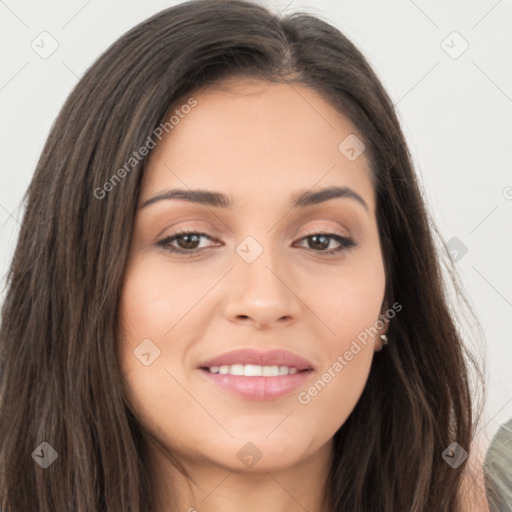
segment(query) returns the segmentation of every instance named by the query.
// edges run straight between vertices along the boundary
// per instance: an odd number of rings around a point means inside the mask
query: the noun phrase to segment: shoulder
[[[491,511],[512,510],[512,418],[507,423],[502,425],[492,440],[485,456],[484,471],[485,484],[488,496]]]

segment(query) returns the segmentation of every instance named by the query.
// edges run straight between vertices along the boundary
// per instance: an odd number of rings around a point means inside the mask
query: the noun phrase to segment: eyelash
[[[184,235],[193,234],[213,240],[215,240],[205,233],[197,231],[184,229],[186,230],[181,230],[157,242],[156,245],[171,253],[178,254],[191,257],[196,255],[200,251],[206,249],[193,249],[187,250],[183,249],[179,249],[170,245],[174,241]],[[313,249],[309,249],[322,255],[333,255],[348,250],[357,245],[352,238],[339,235],[335,233],[317,232],[312,232],[299,239],[304,240],[313,236],[323,236],[335,240],[341,244],[338,248],[325,251],[318,251]]]

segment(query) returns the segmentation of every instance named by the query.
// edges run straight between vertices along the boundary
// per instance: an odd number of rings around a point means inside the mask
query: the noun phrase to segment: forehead
[[[362,139],[349,119],[338,112],[317,92],[303,84],[286,84],[247,79],[238,81],[233,79],[183,97],[173,105],[167,117],[174,115],[175,124],[151,152],[142,188],[151,192],[158,192],[167,187],[182,187],[222,190],[235,198],[240,194],[240,200],[258,195],[262,201],[272,195],[270,191],[283,191],[284,197],[290,195],[287,191],[334,185],[343,185],[358,189],[372,205],[373,198],[369,166],[364,152],[354,160],[350,160],[340,148],[340,143],[355,136]],[[181,110],[181,106],[189,104],[192,97],[196,103],[194,107]]]

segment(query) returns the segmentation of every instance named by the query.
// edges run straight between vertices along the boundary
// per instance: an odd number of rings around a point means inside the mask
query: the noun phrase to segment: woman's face
[[[381,342],[373,329],[383,312],[385,277],[375,213],[375,199],[365,153],[354,137],[355,127],[307,86],[241,81],[226,83],[227,89],[208,89],[193,96],[198,105],[180,110],[179,121],[152,151],[143,182],[121,300],[119,342],[120,360],[130,402],[142,424],[184,463],[210,463],[237,471],[250,467],[267,470],[290,467],[330,448],[330,440],[351,413],[365,386],[373,354]],[[164,196],[176,188],[184,192],[182,198]],[[336,186],[340,193],[314,194]],[[172,238],[183,229],[192,233]],[[193,195],[198,189],[211,195]]]

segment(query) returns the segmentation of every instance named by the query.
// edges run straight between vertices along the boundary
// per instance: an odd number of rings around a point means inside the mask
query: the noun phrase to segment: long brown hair
[[[8,512],[61,511],[149,512],[153,510],[143,429],[127,404],[116,352],[117,310],[146,156],[127,168],[126,161],[141,148],[177,100],[229,77],[250,77],[312,87],[352,122],[365,139],[377,201],[377,218],[387,280],[386,303],[400,303],[404,309],[389,324],[389,345],[374,357],[367,385],[352,414],[335,435],[335,455],[325,494],[329,509],[335,512],[463,512],[459,491],[467,463],[453,470],[440,455],[454,441],[470,452],[477,418],[470,375],[474,362],[464,345],[449,303],[437,239],[441,239],[428,213],[392,101],[363,56],[341,32],[320,18],[298,12],[281,18],[260,5],[238,0],[193,0],[162,11],[125,33],[91,66],[70,95],[53,126],[25,197],[26,209],[8,279],[8,287],[2,314],[0,357],[0,488],[2,509]],[[56,462],[43,470],[30,455],[45,441],[59,454]],[[121,179],[111,179],[122,166],[126,171]],[[456,285],[452,266],[447,271]]]

